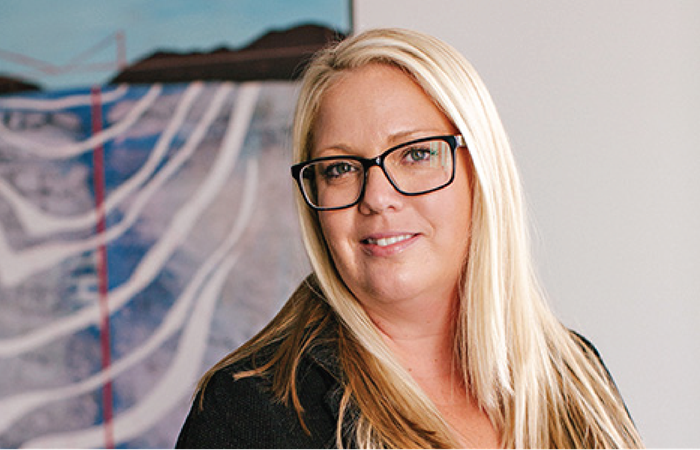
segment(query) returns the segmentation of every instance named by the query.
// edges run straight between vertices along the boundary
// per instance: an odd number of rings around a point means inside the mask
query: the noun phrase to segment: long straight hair
[[[617,390],[593,348],[561,325],[548,307],[534,274],[520,181],[505,132],[491,97],[474,69],[457,51],[436,38],[409,30],[377,28],[350,38],[319,53],[307,69],[301,85],[293,126],[294,162],[307,161],[314,143],[313,129],[324,94],[343,74],[370,64],[386,64],[400,69],[413,79],[428,95],[465,138],[470,155],[472,182],[472,206],[471,240],[460,288],[459,310],[455,325],[454,362],[461,370],[464,381],[501,435],[503,447],[639,447],[643,444]],[[295,368],[310,342],[327,323],[322,320],[321,308],[336,316],[337,345],[345,381],[337,434],[338,446],[342,446],[349,433],[353,444],[362,447],[459,447],[456,435],[430,399],[396,359],[363,308],[340,278],[322,233],[318,216],[296,195],[304,242],[314,271],[313,282],[304,283],[266,329],[212,370],[249,355],[272,342],[284,342],[271,363],[242,376],[272,373],[278,398],[292,403],[303,420],[301,406],[294,390]],[[342,430],[345,418],[352,411],[352,429]]]

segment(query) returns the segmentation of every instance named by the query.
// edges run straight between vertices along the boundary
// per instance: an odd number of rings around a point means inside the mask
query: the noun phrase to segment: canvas
[[[188,410],[196,382],[205,370],[263,327],[309,271],[295,215],[289,134],[293,106],[298,86],[296,80],[206,80],[206,74],[189,80],[132,83],[114,80],[92,85],[51,88],[0,96],[0,400],[0,447],[108,447],[131,448],[172,447]]]

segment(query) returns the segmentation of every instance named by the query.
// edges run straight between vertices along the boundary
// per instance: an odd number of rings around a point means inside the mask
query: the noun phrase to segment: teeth
[[[377,245],[381,247],[385,247],[403,241],[412,237],[412,235],[408,234],[406,235],[394,236],[385,238],[375,239],[366,239],[369,244]]]

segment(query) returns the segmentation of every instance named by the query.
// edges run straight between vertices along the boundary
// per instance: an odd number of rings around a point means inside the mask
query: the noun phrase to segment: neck
[[[369,315],[379,330],[390,349],[394,352],[400,361],[419,383],[421,378],[426,378],[438,376],[442,377],[454,374],[454,326],[458,301],[455,295],[450,300],[432,301],[425,301],[412,305],[404,304],[402,308],[398,308],[394,305],[386,311],[379,308],[368,310]]]
[[[379,308],[367,309],[369,315],[380,331],[390,349],[394,352],[400,362],[438,409],[464,447],[485,448],[499,448],[499,436],[485,412],[481,409],[465,383],[463,371],[456,363],[454,351],[454,335],[458,304],[458,298],[455,294],[450,301],[434,302],[405,302],[400,309],[395,306],[384,311]]]

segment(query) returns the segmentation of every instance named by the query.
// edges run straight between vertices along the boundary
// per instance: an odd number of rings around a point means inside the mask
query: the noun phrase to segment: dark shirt
[[[253,376],[235,380],[233,374],[253,367],[252,361],[245,360],[217,371],[212,377],[203,393],[198,393],[177,441],[176,448],[336,448],[336,431],[341,393],[339,380],[339,368],[335,361],[335,355],[330,349],[318,346],[313,348],[302,358],[297,377],[298,396],[304,409],[303,419],[310,433],[304,431],[294,406],[284,404],[274,398],[269,379],[259,376]],[[199,409],[199,402],[203,395],[203,408]]]
[[[302,357],[297,376],[298,396],[304,410],[303,419],[310,433],[304,430],[292,404],[286,405],[276,399],[272,393],[270,379],[260,376],[252,376],[236,380],[233,374],[254,368],[251,358],[217,370],[203,392],[198,393],[177,441],[176,448],[337,448],[336,433],[340,401],[342,394],[340,380],[342,375],[335,348],[327,343],[314,346]],[[583,347],[588,347],[600,360],[600,356],[592,344],[575,332]],[[355,447],[344,430],[344,447]],[[348,430],[353,412],[346,419],[343,429]],[[203,398],[203,408],[198,406]]]

